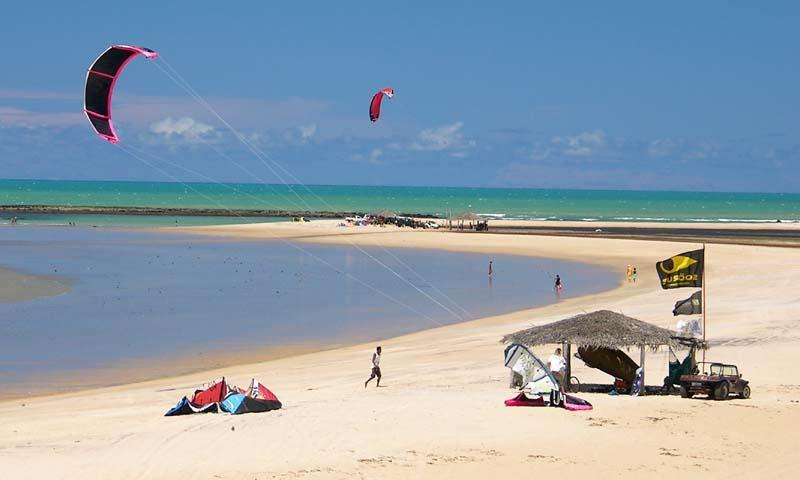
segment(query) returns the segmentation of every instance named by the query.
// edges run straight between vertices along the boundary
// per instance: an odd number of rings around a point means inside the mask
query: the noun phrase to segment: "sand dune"
[[[517,329],[594,309],[609,308],[669,328],[675,324],[670,311],[675,300],[687,297],[691,290],[663,291],[657,287],[653,262],[697,245],[623,240],[501,235],[462,235],[454,233],[387,229],[334,229],[325,223],[307,225],[271,225],[191,229],[195,233],[255,238],[284,237],[316,242],[390,246],[557,257],[611,266],[619,272],[620,287],[602,294],[571,299],[547,307],[425,331],[383,341],[384,387],[363,389],[373,345],[361,345],[198,374],[69,395],[0,403],[0,462],[4,478],[210,478],[482,478],[498,476],[590,475],[594,478],[654,476],[794,478],[793,461],[800,442],[800,374],[794,366],[800,358],[800,297],[797,288],[800,249],[712,245],[707,250],[708,335],[714,345],[708,358],[736,363],[753,385],[753,399],[723,402],[655,396],[639,398],[582,393],[596,408],[588,412],[504,407],[502,401],[510,396],[499,337]],[[253,375],[263,380],[282,400],[286,408],[272,413],[237,416],[216,415],[164,418],[163,413],[198,384],[223,373],[232,383],[246,384]],[[647,383],[659,383],[665,372],[666,353],[649,353]],[[603,374],[575,364],[575,373],[583,381],[609,381]],[[627,263],[640,267],[637,284],[623,282]]]

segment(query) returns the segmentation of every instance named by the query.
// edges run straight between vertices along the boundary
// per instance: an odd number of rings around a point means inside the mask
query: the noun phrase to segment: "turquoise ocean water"
[[[443,218],[468,211],[496,218],[519,219],[608,221],[718,222],[744,221],[749,222],[800,221],[800,194],[723,193],[717,192],[617,191],[489,188],[358,186],[288,186],[282,185],[144,182],[0,180],[0,205],[125,206],[199,208],[340,211],[371,212],[386,209],[402,213],[435,215]],[[125,216],[97,216],[95,223],[125,225],[181,223],[222,223],[242,221],[238,218],[140,218]],[[74,217],[51,216],[28,216],[29,223],[65,223]],[[7,222],[9,215],[3,215],[0,221]]]

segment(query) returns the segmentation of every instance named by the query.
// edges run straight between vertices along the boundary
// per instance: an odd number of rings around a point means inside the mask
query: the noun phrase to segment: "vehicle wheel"
[[[682,398],[691,398],[694,396],[693,395],[686,386],[682,385],[680,387],[680,394]]]
[[[726,382],[722,382],[715,390],[715,396],[716,400],[727,400],[729,393],[729,387]]]
[[[739,397],[743,399],[747,399],[750,398],[751,390],[749,386],[745,386],[742,392],[742,393],[739,394]]]
[[[572,375],[569,379],[569,383],[568,387],[570,392],[576,393],[580,393],[581,389],[581,385],[577,377],[573,376]]]

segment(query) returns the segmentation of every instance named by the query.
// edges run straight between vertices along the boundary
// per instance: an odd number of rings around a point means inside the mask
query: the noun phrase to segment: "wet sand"
[[[0,303],[8,303],[24,301],[61,295],[69,291],[71,281],[66,278],[54,276],[33,275],[10,269],[0,267]]]
[[[499,220],[490,222],[491,233],[561,236],[589,236],[597,238],[613,238],[683,242],[695,242],[773,246],[800,246],[800,223],[773,222],[769,223],[678,223],[600,222],[554,222]],[[465,231],[463,233],[479,233]]]

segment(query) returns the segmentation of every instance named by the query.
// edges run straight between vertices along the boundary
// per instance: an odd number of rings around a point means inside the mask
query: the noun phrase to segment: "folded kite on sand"
[[[191,400],[184,396],[175,407],[166,412],[164,416],[173,416],[200,413],[217,413],[221,411],[233,414],[264,412],[279,409],[283,406],[276,396],[266,387],[253,379],[247,390],[229,386],[224,377],[218,382],[212,382],[205,390],[196,390]]]
[[[203,405],[193,404],[185,395],[178,403],[178,404],[167,412],[164,416],[170,416],[185,415],[197,413],[218,413],[218,403],[211,403]]]
[[[533,398],[528,398],[524,392],[520,392],[517,396],[504,402],[506,406],[517,406],[540,407],[549,406],[540,395]],[[561,404],[559,406],[571,411],[584,410],[592,410],[593,408],[589,402],[571,395],[563,395]]]
[[[280,409],[282,404],[272,392],[264,386],[253,379],[249,388],[247,391],[238,390],[234,393],[230,393],[219,405],[222,410],[231,414],[254,413]]]

